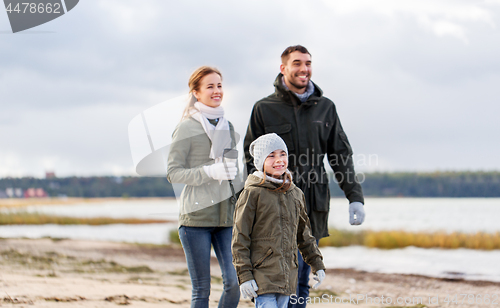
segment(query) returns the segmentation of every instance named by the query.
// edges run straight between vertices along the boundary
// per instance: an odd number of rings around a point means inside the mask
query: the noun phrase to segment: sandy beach
[[[6,307],[110,307],[118,305],[131,305],[135,307],[190,307],[190,282],[182,249],[178,246],[166,247],[94,241],[39,239],[0,239],[0,305]],[[347,307],[351,306],[366,307],[439,307],[443,306],[464,307],[492,307],[499,306],[500,283],[441,279],[412,275],[383,274],[362,272],[346,269],[328,269],[326,278],[319,290],[313,290],[310,301],[316,302],[307,307]],[[222,290],[220,271],[215,257],[212,261],[212,290],[209,307],[216,307]],[[253,307],[252,303],[247,300],[241,300],[239,307]],[[485,294],[489,294],[489,303],[484,303]],[[454,294],[458,295],[452,303]]]

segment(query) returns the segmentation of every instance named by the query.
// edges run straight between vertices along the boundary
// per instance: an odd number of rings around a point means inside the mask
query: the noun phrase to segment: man
[[[286,48],[281,57],[280,73],[274,82],[275,92],[257,102],[254,106],[249,123],[244,143],[245,156],[248,174],[254,173],[255,169],[249,150],[250,143],[260,136],[269,133],[277,133],[285,142],[289,151],[289,168],[293,175],[293,181],[305,193],[307,212],[310,220],[313,236],[318,240],[328,236],[328,220],[330,195],[327,175],[323,162],[325,155],[334,172],[337,181],[349,202],[350,223],[357,226],[363,222],[365,213],[363,207],[364,200],[361,186],[355,175],[352,157],[353,152],[339,120],[335,106],[332,101],[322,95],[322,90],[310,80],[312,74],[311,55],[305,47],[298,45]],[[291,297],[289,307],[304,307],[309,293],[309,279],[310,267],[304,262],[299,253],[299,280],[297,290],[297,297]]]

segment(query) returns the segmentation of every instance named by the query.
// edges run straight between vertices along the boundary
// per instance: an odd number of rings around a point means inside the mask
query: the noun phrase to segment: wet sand
[[[183,252],[179,246],[165,247],[108,242],[74,240],[30,239],[0,239],[0,307],[114,307],[118,305],[129,305],[135,307],[189,307],[191,287]],[[441,279],[414,275],[383,274],[362,272],[348,269],[328,269],[326,278],[319,290],[313,290],[310,301],[316,302],[307,307],[440,307],[444,306],[457,307],[500,307],[500,298],[493,304],[494,294],[500,295],[500,283]],[[212,259],[212,288],[209,307],[217,307],[218,299],[222,291],[221,276],[216,259]],[[241,300],[239,307],[254,307],[249,300]],[[489,294],[490,302],[485,304],[483,300],[485,294]],[[463,304],[461,294],[468,294]],[[454,294],[458,294],[455,303],[452,303]],[[447,295],[451,295],[448,299],[449,303],[445,303]],[[479,299],[480,294],[482,303],[478,305]],[[388,304],[388,298],[393,302]]]

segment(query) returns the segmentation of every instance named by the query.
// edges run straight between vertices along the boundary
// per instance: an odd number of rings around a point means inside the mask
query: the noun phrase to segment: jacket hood
[[[252,186],[256,187],[260,187],[267,188],[273,190],[281,186],[282,185],[278,183],[274,183],[267,181],[261,184],[262,180],[263,179],[253,174],[250,174],[247,178],[247,179],[244,186],[245,189]],[[289,190],[293,189],[296,185],[292,182]]]
[[[275,93],[278,97],[282,97],[286,103],[296,105],[296,102],[300,100],[298,98],[294,92],[284,87],[282,82],[283,74],[279,73],[274,82]],[[315,83],[311,81],[314,86],[314,93],[304,102],[300,105],[310,105],[320,100],[323,96],[323,92],[320,87],[315,84]]]

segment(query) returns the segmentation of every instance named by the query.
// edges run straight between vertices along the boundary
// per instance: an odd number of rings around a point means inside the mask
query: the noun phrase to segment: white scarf
[[[284,182],[283,181],[282,179],[278,179],[268,175],[265,176],[266,181],[268,181],[280,184]],[[262,179],[264,179],[264,173],[261,171],[256,171],[252,174]],[[285,172],[289,174],[290,176],[290,178],[292,178],[292,174],[291,173],[287,168]]]
[[[220,106],[213,108],[196,101],[193,108],[190,112],[190,115],[201,124],[204,130],[211,141],[212,144],[209,157],[215,160],[215,163],[222,162],[223,153],[225,149],[231,148],[231,140],[229,123],[224,116],[224,109]],[[207,119],[216,119],[219,118],[218,125],[214,127]]]

